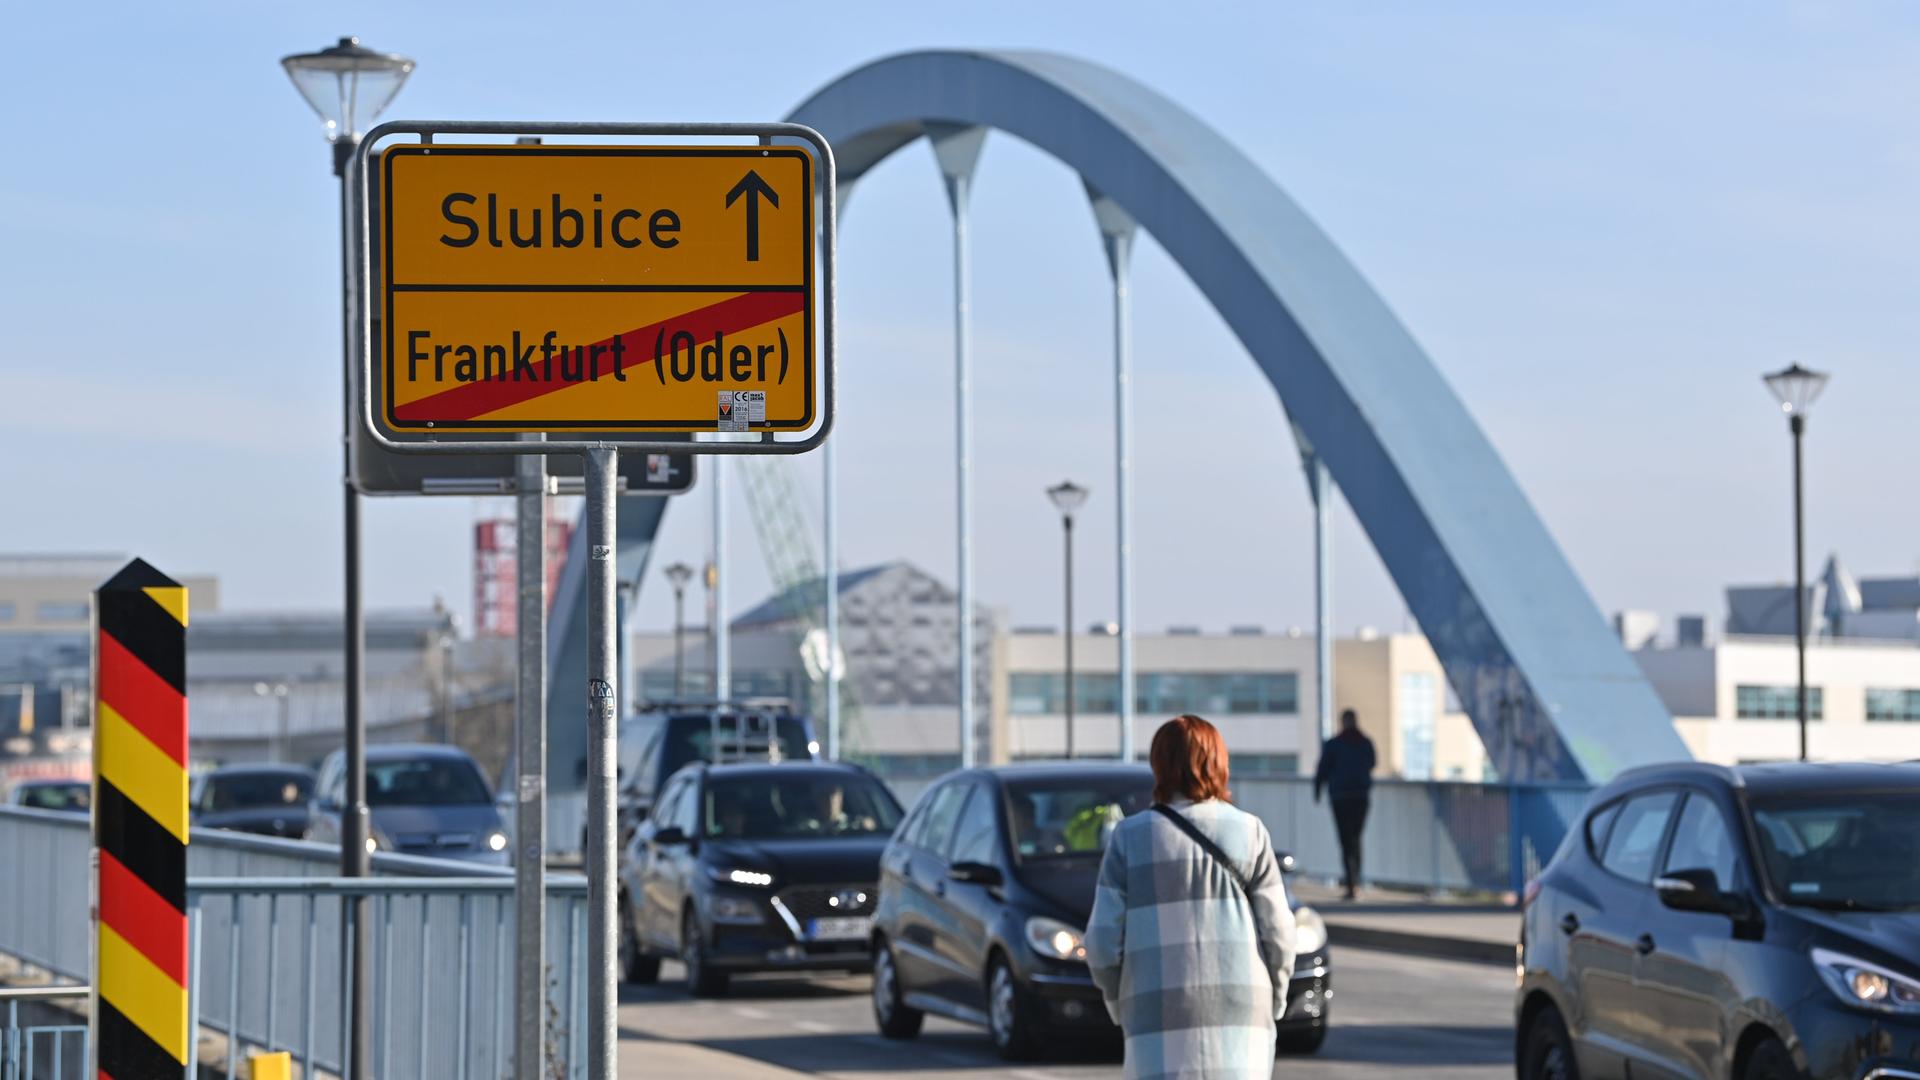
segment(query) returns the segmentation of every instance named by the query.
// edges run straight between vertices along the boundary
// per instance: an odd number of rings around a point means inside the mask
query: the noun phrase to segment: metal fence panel
[[[224,1034],[236,1025],[243,1044],[293,1051],[295,1060],[337,1073],[342,1056],[343,908],[354,889],[379,891],[363,901],[370,927],[373,1045],[378,1076],[510,1077],[511,1071],[512,877],[507,869],[384,853],[375,855],[373,883],[339,880],[339,850],[335,846],[195,828],[189,850],[195,1008],[204,1027]],[[90,824],[84,816],[0,806],[0,951],[60,976],[84,982],[91,975]],[[569,1076],[585,1071],[576,1019],[583,1014],[584,881],[576,876],[554,876],[548,883],[548,1059],[563,1063]],[[210,893],[204,886],[236,879],[247,887]]]
[[[0,1016],[4,1016],[4,1024],[0,1024],[0,1080],[79,1080],[87,1075],[89,1032],[83,1016],[70,1010],[84,1010],[89,987],[74,987],[50,987],[0,988]],[[54,1003],[69,1002],[65,1008]]]

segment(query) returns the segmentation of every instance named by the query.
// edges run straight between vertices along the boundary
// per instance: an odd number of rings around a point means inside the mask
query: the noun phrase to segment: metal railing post
[[[242,896],[235,894],[229,897],[229,927],[228,960],[229,991],[227,1016],[228,1038],[226,1058],[227,1080],[234,1080],[241,1044],[239,1009],[241,978],[239,962],[239,941],[243,925]]]
[[[1510,890],[1517,898],[1523,895],[1526,883],[1526,869],[1524,863],[1524,839],[1522,831],[1522,814],[1523,802],[1520,784],[1507,784],[1509,869],[1508,882]]]
[[[187,1065],[186,1076],[197,1080],[201,1000],[201,978],[202,914],[199,897],[189,894],[189,922],[188,985],[189,1008],[188,1013]]]
[[[317,918],[317,896],[308,895],[305,902],[306,922],[306,952],[304,966],[303,994],[304,1016],[302,1034],[302,1077],[313,1077],[315,1008],[317,996],[314,991],[317,980],[317,936],[315,930]],[[351,933],[343,933],[343,940],[351,940]],[[343,932],[351,929],[342,925]],[[345,961],[350,964],[351,957]]]

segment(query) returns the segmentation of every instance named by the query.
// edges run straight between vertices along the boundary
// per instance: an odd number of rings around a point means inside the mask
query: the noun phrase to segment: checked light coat
[[[1219,800],[1176,802],[1170,805],[1231,856],[1253,886],[1251,899],[1211,856],[1171,822],[1152,812],[1135,813],[1115,827],[1103,860],[1085,942],[1091,974],[1125,1035],[1125,1075],[1131,1080],[1221,1080],[1271,1077],[1275,1056],[1276,1018],[1284,1013],[1294,951],[1294,921],[1268,831],[1259,819]]]

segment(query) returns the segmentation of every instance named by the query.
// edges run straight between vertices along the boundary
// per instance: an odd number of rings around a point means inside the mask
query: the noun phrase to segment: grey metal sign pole
[[[615,712],[617,679],[615,629],[616,581],[614,558],[618,450],[603,447],[585,452],[586,514],[588,563],[587,712],[588,774],[586,787],[587,823],[584,865],[588,881],[587,956],[587,1076],[593,1080],[613,1080],[616,1060],[617,938],[614,798],[617,726]]]
[[[546,982],[543,949],[545,937],[544,889],[546,729],[546,596],[546,457],[529,454],[516,459],[518,493],[516,497],[517,667],[515,730],[515,893],[514,1056],[516,1076],[545,1077],[543,1029]],[[541,441],[542,435],[522,435],[524,441]]]

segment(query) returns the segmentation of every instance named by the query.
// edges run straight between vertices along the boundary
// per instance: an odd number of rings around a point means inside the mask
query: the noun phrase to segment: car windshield
[[[1023,859],[1077,858],[1101,855],[1114,826],[1125,817],[1151,806],[1151,782],[1146,778],[1116,777],[1013,780],[1006,784],[1011,833],[1017,854]]]
[[[891,834],[901,816],[900,808],[882,784],[869,777],[854,773],[798,770],[777,778],[763,773],[750,776],[710,779],[706,786],[700,826],[709,838],[766,839]]]
[[[1843,793],[1754,800],[1753,811],[1766,871],[1776,893],[1788,904],[1839,910],[1920,910],[1920,791]]]
[[[472,764],[460,758],[425,758],[367,762],[368,805],[375,806],[487,804],[491,801],[488,790]]]
[[[660,776],[669,776],[684,766],[697,761],[718,762],[728,760],[809,760],[811,756],[805,725],[798,717],[749,714],[741,716],[722,716],[717,724],[708,715],[676,716],[668,726]]]
[[[204,809],[213,812],[265,807],[291,806],[304,804],[312,793],[312,779],[304,774],[290,773],[252,773],[209,777]]]
[[[90,806],[90,786],[83,782],[36,784],[25,786],[20,793],[20,805],[37,809],[60,811],[87,811]]]

